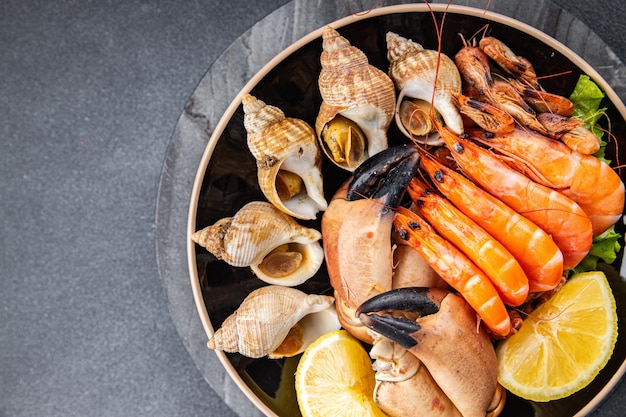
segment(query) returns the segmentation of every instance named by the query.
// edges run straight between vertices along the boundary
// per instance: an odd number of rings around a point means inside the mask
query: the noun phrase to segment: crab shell
[[[393,119],[395,103],[395,89],[392,81],[384,72],[370,64],[364,52],[353,46],[332,27],[328,26],[324,29],[321,58],[320,59],[322,67],[318,82],[320,93],[323,101],[316,120],[315,129],[325,154],[338,166],[352,172],[356,167],[349,167],[344,163],[336,161],[330,153],[322,138],[322,132],[325,126],[337,116],[341,115],[357,124],[366,138],[365,152],[363,160],[387,148],[387,130]]]
[[[460,413],[435,382],[429,372],[419,359],[401,346],[384,337],[376,336],[369,354],[374,361],[372,366],[375,371],[376,383],[373,394],[374,399],[379,408],[390,417],[406,417],[417,416],[440,417],[462,417]]]
[[[259,186],[268,200],[279,209],[293,217],[301,219],[312,220],[316,218],[317,213],[326,209],[327,205],[323,192],[323,181],[321,168],[322,156],[314,130],[303,120],[285,117],[283,111],[260,100],[247,93],[242,99],[244,114],[244,125],[247,132],[248,147],[256,160]],[[296,175],[301,179],[304,187],[288,199],[282,200],[277,187],[277,178],[281,171],[287,171]]]
[[[325,333],[341,328],[335,314],[333,297],[306,293],[293,288],[270,285],[257,289],[249,294],[235,312],[228,317],[208,342],[208,348],[231,352],[238,352],[247,357],[256,358],[267,356],[272,359],[294,356],[304,351],[309,344]]]
[[[439,135],[435,133],[419,137],[415,137],[407,131],[400,119],[400,107],[404,98],[415,98],[432,104],[434,108],[442,117],[446,126],[457,134],[463,134],[463,123],[460,113],[456,107],[453,100],[454,95],[461,93],[462,86],[460,74],[454,62],[447,56],[437,51],[423,48],[420,44],[389,31],[386,36],[388,59],[390,63],[389,74],[399,92],[397,98],[395,114],[396,124],[404,135],[421,143],[427,143],[435,145],[442,144]]]
[[[288,286],[300,285],[318,272],[324,258],[323,250],[320,243],[321,233],[314,229],[301,226],[292,218],[265,201],[249,202],[233,216],[221,219],[214,224],[195,232],[191,237],[193,241],[204,247],[216,257],[235,267],[250,267],[257,277],[267,283]],[[271,258],[279,258],[279,250],[301,258],[293,267],[286,268],[279,264],[279,272],[269,273],[266,266]]]

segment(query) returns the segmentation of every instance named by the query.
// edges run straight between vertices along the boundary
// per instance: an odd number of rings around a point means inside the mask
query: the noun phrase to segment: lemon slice
[[[532,401],[543,402],[566,397],[588,385],[607,363],[613,351],[617,337],[617,318],[615,301],[605,275],[597,271],[578,274],[570,278],[554,296],[531,313],[524,321],[520,331],[499,344],[497,351],[499,369],[498,378],[502,385],[515,395]]]
[[[370,357],[359,341],[344,330],[335,330],[320,337],[305,350],[298,365],[295,378],[295,385],[298,403],[303,417],[331,416],[352,417],[362,417],[366,416],[387,417],[374,403],[373,394],[375,379]]]

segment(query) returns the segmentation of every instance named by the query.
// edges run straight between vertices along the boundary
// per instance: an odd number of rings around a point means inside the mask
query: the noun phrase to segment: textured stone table
[[[226,106],[247,80],[276,53],[308,32],[349,13],[348,4],[356,11],[370,7],[375,1],[335,0],[304,1],[268,0],[259,3],[246,0],[188,2],[177,0],[90,2],[3,1],[0,7],[0,168],[0,213],[2,244],[0,255],[0,417],[45,416],[255,416],[259,413],[241,396],[212,353],[205,348],[206,341],[191,298],[183,243],[190,190],[207,135],[182,143],[180,119],[191,95],[204,96],[215,91],[214,101],[199,119],[210,132]],[[491,9],[517,18],[549,32],[583,55],[593,53],[601,62],[599,69],[624,100],[624,72],[615,73],[617,58],[603,43],[624,60],[626,56],[626,5],[609,0],[557,0],[553,3],[535,1],[491,0]],[[593,417],[626,416],[626,405],[621,401],[626,389],[622,383]],[[485,7],[487,0],[463,3]],[[601,37],[588,33],[586,25]]]
[[[197,315],[188,283],[179,280],[187,268],[184,239],[188,205],[186,200],[172,197],[190,195],[190,185],[206,144],[218,121],[233,99],[258,70],[277,54],[308,33],[328,23],[351,14],[347,3],[325,2],[323,8],[312,7],[310,2],[293,0],[256,24],[231,46],[210,69],[192,96],[186,112],[181,116],[167,155],[161,194],[157,227],[157,242],[162,237],[167,240],[160,242],[161,270],[169,296],[171,312],[188,350],[201,371],[212,387],[239,416],[263,415],[250,404],[222,368],[217,356],[207,353],[205,348],[206,336]],[[608,49],[602,40],[589,31],[588,27],[554,3],[541,1],[526,2],[524,8],[514,1],[492,2],[489,10],[512,17],[542,30],[568,46],[592,64],[623,99],[626,95],[626,74],[618,56]],[[456,1],[455,4],[484,8],[485,3],[481,1]],[[399,4],[403,1],[388,1],[384,5]]]

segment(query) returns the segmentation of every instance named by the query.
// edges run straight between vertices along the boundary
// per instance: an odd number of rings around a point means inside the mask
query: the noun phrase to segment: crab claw
[[[365,326],[397,343],[406,349],[411,349],[418,343],[413,334],[421,330],[420,324],[406,316],[391,315],[396,311],[415,312],[419,317],[435,314],[439,311],[441,299],[447,292],[421,287],[414,287],[410,288],[401,288],[383,293],[366,301],[357,309],[356,314]]]
[[[355,170],[353,178],[335,194],[323,216],[321,225],[324,238],[324,253],[331,284],[335,290],[336,304],[342,325],[356,337],[368,343],[372,342],[368,329],[363,326],[354,314],[354,310],[365,300],[375,295],[392,289],[393,268],[391,234],[395,213],[392,209],[399,205],[408,183],[417,171],[419,160],[417,147],[404,145],[389,148],[373,156],[365,161]]]
[[[475,312],[463,298],[453,293],[437,288],[414,288],[397,289],[374,297],[361,304],[356,312],[362,323],[372,330],[396,342],[410,351],[426,366],[435,381],[464,417],[483,417],[497,407],[502,408],[502,390],[497,381],[497,362],[494,348],[486,331],[479,325]]]
[[[419,154],[416,147],[407,145],[402,145],[389,148],[377,154],[363,162],[355,171],[347,191],[346,200],[353,201],[364,198],[370,198],[381,201],[385,206],[397,207],[410,181],[417,171],[419,159]]]

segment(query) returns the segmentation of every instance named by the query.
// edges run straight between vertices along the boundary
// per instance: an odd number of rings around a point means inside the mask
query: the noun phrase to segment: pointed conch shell
[[[392,81],[384,72],[369,64],[367,56],[328,25],[323,32],[322,54],[320,59],[322,67],[318,82],[320,93],[323,101],[315,123],[315,128],[324,152],[336,165],[352,172],[363,160],[387,148],[387,130],[393,119],[395,100],[395,89]],[[341,142],[342,153],[354,154],[353,158],[347,158],[332,151],[323,139],[329,135],[326,128],[339,115],[353,122],[358,128],[341,127],[351,131],[354,137],[346,147]]]
[[[204,247],[216,257],[235,267],[244,267],[249,266],[257,277],[267,283],[288,286],[293,286],[301,284],[314,275],[319,269],[324,259],[323,250],[319,242],[322,234],[316,230],[299,225],[296,221],[267,202],[251,202],[242,207],[234,216],[221,219],[214,224],[196,232],[191,237],[193,241]]]
[[[208,348],[231,352],[238,352],[247,357],[256,358],[267,356],[272,359],[293,356],[304,351],[309,344],[323,334],[340,328],[333,305],[334,301],[333,297],[313,294],[309,295],[297,289],[270,285],[251,292],[233,314],[228,317],[208,342]]]
[[[247,93],[243,98],[244,123],[247,133],[248,146],[257,162],[258,181],[261,189],[268,200],[282,211],[296,218],[311,220],[315,219],[318,212],[326,210],[327,202],[323,194],[323,182],[321,168],[322,158],[315,132],[305,121],[294,118],[286,118],[282,110],[274,106],[269,105]]]
[[[438,144],[442,143],[437,133],[420,134],[416,135],[409,132],[401,120],[402,115],[401,108],[403,101],[408,98],[414,98],[432,104],[437,113],[442,117],[445,125],[457,134],[463,134],[463,123],[460,113],[454,104],[453,97],[461,92],[461,78],[457,67],[449,57],[436,51],[424,49],[421,45],[392,32],[388,32],[386,37],[388,53],[388,59],[390,63],[389,74],[399,92],[396,104],[395,118],[399,129],[408,137],[423,143]]]

